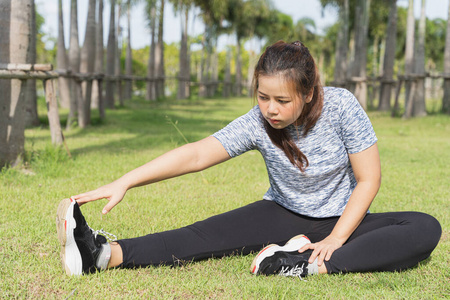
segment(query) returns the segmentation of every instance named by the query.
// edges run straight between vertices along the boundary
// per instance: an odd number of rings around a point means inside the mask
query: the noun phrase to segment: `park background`
[[[363,298],[432,299],[449,297],[449,188],[450,134],[448,81],[450,72],[449,3],[441,0],[411,1],[266,1],[262,0],[154,1],[1,1],[0,6],[0,104],[0,155],[2,169],[0,175],[0,298],[91,298],[96,297],[135,298]],[[324,85],[341,85],[355,93],[371,119],[378,137],[384,183],[370,211],[418,210],[432,214],[441,222],[443,233],[441,241],[431,258],[414,269],[399,273],[368,273],[310,277],[306,283],[297,279],[254,277],[247,271],[253,256],[239,256],[186,264],[179,268],[150,268],[135,270],[114,270],[83,277],[67,277],[61,269],[54,222],[57,205],[61,199],[108,183],[124,173],[173,148],[210,135],[250,109],[254,103],[249,88],[252,67],[264,47],[280,39],[305,42],[317,60]],[[101,216],[102,200],[82,208],[91,227],[104,229],[126,238],[179,227],[260,199],[269,186],[264,163],[254,151],[212,169],[129,191],[123,203],[106,216]],[[62,6],[63,27],[58,26],[59,2]],[[101,23],[97,22],[99,3],[104,4]],[[115,23],[110,25],[111,2],[115,4],[113,12]],[[188,19],[184,39],[181,23]],[[76,18],[72,13],[71,5],[78,5]]]

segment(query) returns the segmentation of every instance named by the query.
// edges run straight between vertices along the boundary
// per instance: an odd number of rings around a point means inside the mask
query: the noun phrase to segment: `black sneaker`
[[[110,247],[105,237],[97,233],[106,233],[102,231],[95,231],[89,227],[80,210],[79,206],[76,201],[70,198],[62,200],[59,205],[57,210],[56,223],[58,238],[62,246],[60,256],[63,267],[68,275],[78,275],[92,273],[99,269],[105,269],[110,257]],[[101,255],[104,249],[108,252]]]
[[[269,245],[259,252],[253,261],[251,267],[251,271],[253,274],[274,275],[288,276],[305,277],[308,273],[308,260],[313,250],[308,250],[300,254],[298,250],[307,244],[311,243],[307,237],[303,235],[298,235],[289,240],[283,247],[275,244]]]

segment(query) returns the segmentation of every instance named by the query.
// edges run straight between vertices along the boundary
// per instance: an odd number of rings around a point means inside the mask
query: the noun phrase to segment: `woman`
[[[253,109],[211,136],[197,142],[185,145],[169,152],[130,172],[113,182],[93,191],[74,196],[61,202],[57,214],[58,235],[62,246],[61,254],[63,266],[68,274],[80,274],[118,266],[128,268],[153,265],[172,265],[184,260],[189,261],[240,253],[247,254],[271,243],[280,244],[287,242],[284,246],[271,245],[263,249],[256,257],[251,267],[253,274],[273,274],[303,276],[320,273],[360,272],[365,271],[395,271],[412,267],[429,256],[438,243],[441,233],[441,227],[436,219],[426,214],[415,212],[369,213],[368,209],[380,186],[381,176],[377,139],[369,119],[353,95],[344,89],[322,87],[315,63],[307,48],[299,42],[285,43],[280,41],[267,48],[260,58],[255,70],[253,84],[258,103]],[[105,198],[109,200],[102,212],[106,214],[121,201],[128,189],[205,169],[253,149],[259,150],[265,161],[271,186],[262,200],[226,213],[212,217],[183,228],[110,243],[86,224],[78,205]]]

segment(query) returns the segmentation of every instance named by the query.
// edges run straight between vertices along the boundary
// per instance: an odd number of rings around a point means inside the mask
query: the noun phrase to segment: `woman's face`
[[[289,92],[289,86],[283,79],[281,76],[273,75],[275,76],[260,76],[258,79],[258,89],[257,93],[258,104],[263,116],[273,128],[278,129],[284,128],[296,122],[301,114],[303,106],[303,101],[300,96],[295,97],[293,98],[292,93]],[[309,102],[310,98],[306,101]]]

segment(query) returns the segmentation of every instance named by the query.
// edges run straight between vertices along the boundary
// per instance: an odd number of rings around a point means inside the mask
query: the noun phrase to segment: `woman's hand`
[[[344,244],[339,239],[331,236],[327,236],[324,240],[316,243],[311,243],[306,245],[299,249],[300,254],[301,253],[309,249],[314,249],[309,259],[308,263],[313,263],[316,258],[318,258],[318,266],[322,265],[324,261],[328,261],[331,257],[334,251],[342,246]]]
[[[107,185],[101,187],[95,190],[77,195],[72,197],[72,199],[76,200],[79,205],[82,205],[88,202],[106,198],[108,202],[102,210],[102,214],[106,214],[122,200],[125,195],[127,191],[127,187],[118,181],[115,181]]]

